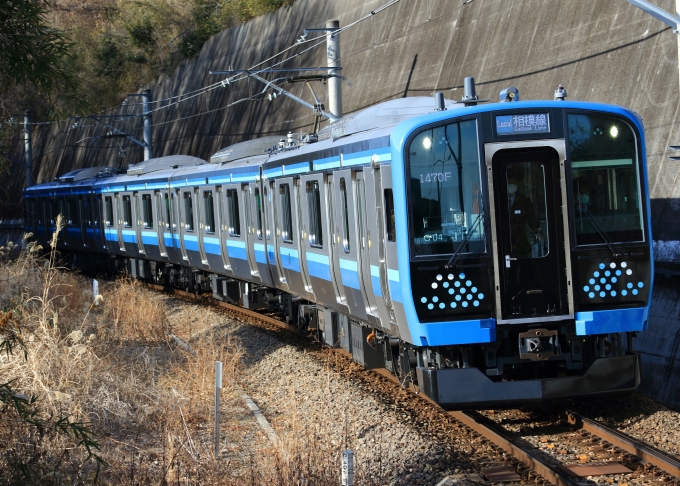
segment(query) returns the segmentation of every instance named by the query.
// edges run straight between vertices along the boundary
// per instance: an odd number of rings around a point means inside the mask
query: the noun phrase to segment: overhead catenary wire
[[[171,101],[167,105],[161,106],[146,113],[147,115],[167,109],[224,86],[233,83],[246,79],[251,76],[243,74],[224,79],[205,87],[185,93],[149,102],[155,104]],[[326,42],[326,34],[309,39],[299,40],[294,44],[263,60],[247,69],[255,74],[259,73],[258,68],[297,47],[318,41],[309,47],[297,53],[266,67],[273,68],[302,55],[316,48]],[[335,36],[377,14],[399,2],[401,0],[391,0],[368,14],[329,34]],[[116,106],[87,115],[72,117],[79,119],[106,113],[125,106],[131,106],[142,105],[142,103],[128,103],[124,102]],[[111,120],[110,123],[116,123],[132,117],[141,117],[146,114],[133,114],[131,115],[121,115],[121,119]],[[31,122],[30,125],[49,125],[63,120],[55,120],[48,122]],[[22,122],[10,121],[9,124],[23,125]],[[211,110],[204,113],[210,113],[217,110]]]

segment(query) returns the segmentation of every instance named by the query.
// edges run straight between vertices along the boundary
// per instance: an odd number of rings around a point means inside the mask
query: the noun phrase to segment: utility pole
[[[326,22],[327,36],[327,67],[335,68],[328,73],[340,75],[340,45],[339,34],[335,33],[340,28],[338,20],[330,20]],[[328,79],[328,92],[329,94],[328,109],[330,113],[338,118],[342,118],[342,100],[341,79],[336,77],[332,77]]]
[[[145,161],[153,158],[152,151],[152,132],[150,108],[151,96],[151,91],[147,89],[142,90],[143,104],[144,126],[143,136],[144,146],[144,159]]]
[[[25,150],[25,187],[29,188],[32,184],[32,147],[31,142],[30,115],[30,111],[26,109],[24,116],[24,128]]]

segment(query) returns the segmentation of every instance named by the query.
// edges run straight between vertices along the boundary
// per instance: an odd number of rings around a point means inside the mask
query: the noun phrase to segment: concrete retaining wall
[[[496,100],[500,90],[512,84],[520,89],[522,99],[550,99],[559,83],[567,87],[569,98],[625,105],[640,113],[646,126],[654,234],[663,261],[680,262],[680,183],[680,162],[668,161],[668,145],[680,143],[678,40],[670,28],[622,0],[475,0],[462,6],[462,0],[404,0],[341,34],[342,72],[355,86],[343,90],[345,114],[388,99],[444,92],[446,97],[460,99],[464,76],[475,76],[479,96]],[[281,97],[272,102],[256,98],[230,106],[234,102],[257,95],[264,86],[252,80],[220,88],[154,115],[154,155],[188,154],[204,158],[232,143],[263,135],[309,130],[314,119],[309,110]],[[305,28],[324,26],[327,19],[337,19],[345,26],[383,4],[388,0],[297,0],[292,6],[221,33],[207,43],[195,61],[185,63],[172,76],[160,78],[151,88],[156,100],[195,90],[220,80],[207,71],[249,67],[293,44]],[[89,166],[127,164],[142,161],[142,149],[122,139],[95,138],[107,130],[91,121],[82,122],[74,129],[71,122],[35,131],[35,179],[47,180],[70,169]],[[677,288],[659,285],[649,332],[641,337],[641,349],[645,351],[645,390],[652,395],[680,405],[680,397],[670,383],[680,375]],[[309,66],[325,64],[325,45],[289,61],[285,66]],[[132,119],[115,126],[141,139],[141,119]],[[302,84],[287,85],[296,94],[310,100]],[[656,4],[672,12],[676,6],[674,0],[658,0]],[[132,105],[113,113],[140,113],[140,107]],[[18,201],[22,183],[16,182],[11,187]],[[119,158],[119,142],[127,149],[125,159]],[[275,60],[298,52],[294,49]]]

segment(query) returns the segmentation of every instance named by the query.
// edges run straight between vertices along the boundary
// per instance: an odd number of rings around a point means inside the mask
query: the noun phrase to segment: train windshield
[[[477,253],[485,251],[484,225],[482,211],[482,196],[480,187],[480,164],[477,125],[476,120],[467,120],[429,129],[419,133],[412,141],[409,147],[409,155],[411,190],[411,202],[410,206],[414,249],[414,256],[458,253]],[[466,243],[459,249],[462,242]]]
[[[636,137],[632,127],[619,119],[600,115],[568,114],[568,126],[576,239],[578,245],[584,245],[636,241],[644,240],[642,228],[641,201]]]

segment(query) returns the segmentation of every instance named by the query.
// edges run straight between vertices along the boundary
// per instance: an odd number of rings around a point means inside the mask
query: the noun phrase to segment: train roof
[[[73,170],[50,182],[41,184],[26,189],[27,195],[60,192],[80,193],[88,185],[94,192],[112,192],[227,183],[258,181],[261,173],[265,178],[390,160],[390,137],[398,126],[406,130],[419,124],[435,122],[450,116],[453,110],[466,114],[553,106],[572,109],[591,109],[618,113],[640,121],[637,114],[620,106],[578,101],[528,100],[505,103],[488,103],[469,106],[450,100],[444,100],[446,111],[435,112],[434,97],[412,97],[387,101],[350,114],[320,130],[316,140],[301,137],[292,144],[287,136],[268,136],[231,145],[215,153],[208,161],[188,155],[175,155],[156,158],[130,165],[125,175],[117,169],[99,167]],[[398,129],[397,139],[404,130]]]

